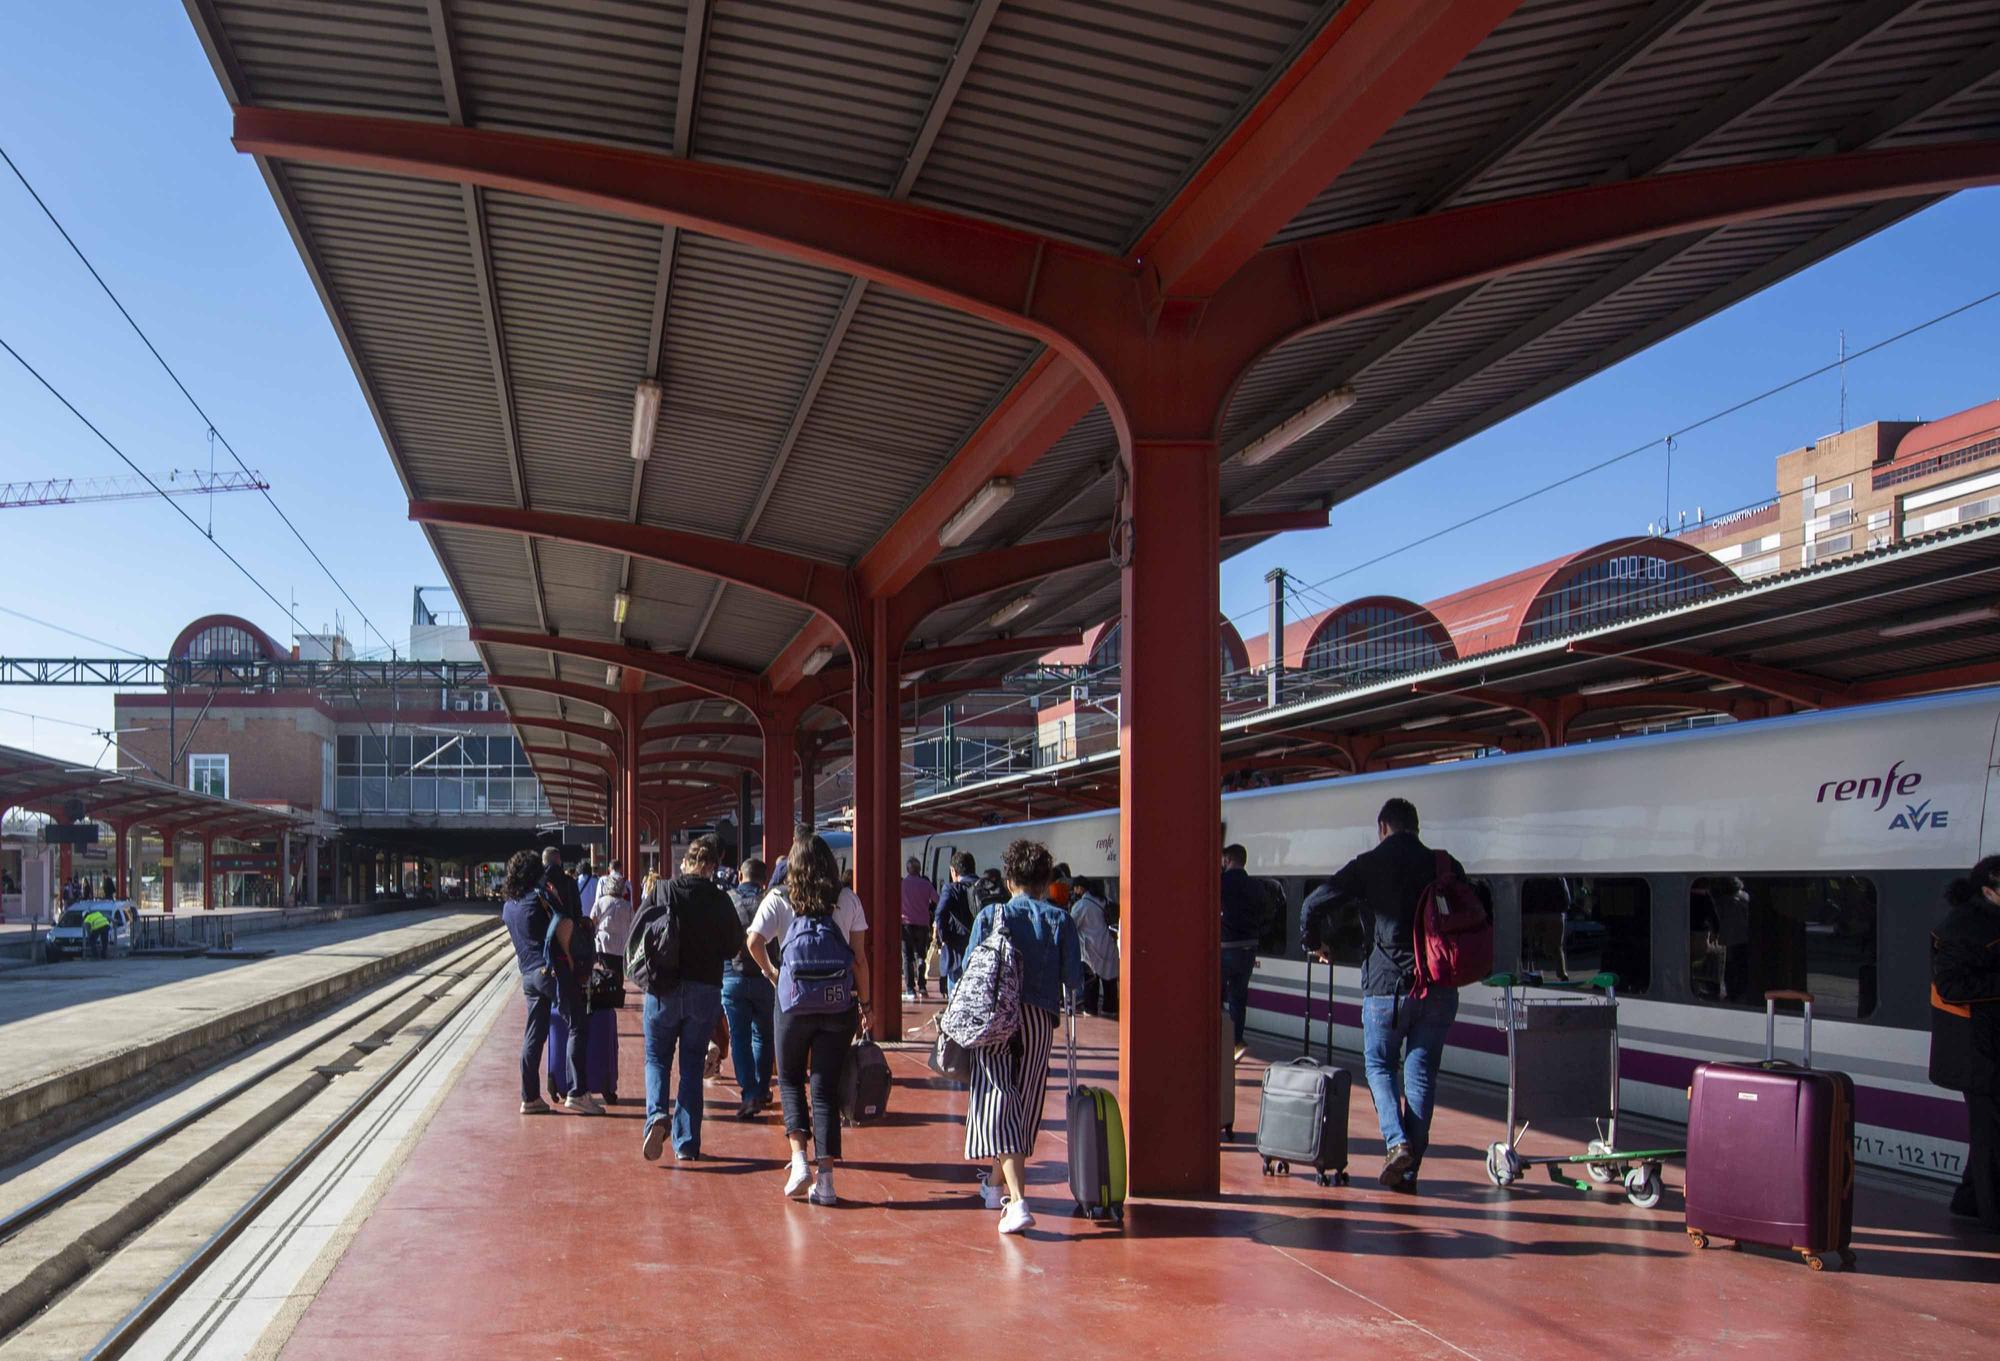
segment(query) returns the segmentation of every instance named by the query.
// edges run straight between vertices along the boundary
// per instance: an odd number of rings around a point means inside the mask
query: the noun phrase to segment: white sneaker
[[[904,991],[901,995],[901,1000],[907,1002],[915,1002],[917,998],[915,993],[908,991]]]
[[[538,1098],[531,1101],[525,1101],[520,1104],[519,1111],[522,1115],[544,1114],[549,1113],[551,1108],[544,1100]]]
[[[586,1092],[574,1092],[564,1099],[564,1107],[573,1113],[580,1115],[599,1116],[604,1114],[604,1107],[595,1097]]]
[[[1007,1200],[998,1225],[998,1231],[1002,1234],[1021,1234],[1034,1224],[1034,1219],[1025,1200]]]
[[[1004,1189],[993,1184],[988,1176],[982,1174],[979,1180],[978,1193],[985,1209],[993,1211],[1003,1210],[1008,1202]]]
[[[837,1204],[837,1198],[835,1194],[831,1169],[820,1171],[808,1197],[811,1204],[823,1206],[831,1206]]]
[[[784,1192],[787,1198],[795,1197],[806,1191],[809,1184],[812,1180],[812,1172],[807,1162],[802,1158],[796,1158],[792,1161]]]

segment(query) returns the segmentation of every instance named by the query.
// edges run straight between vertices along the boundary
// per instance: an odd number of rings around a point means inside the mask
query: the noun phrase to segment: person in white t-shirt
[[[788,874],[759,904],[744,938],[752,962],[777,989],[776,1025],[777,1075],[791,1157],[784,1194],[795,1197],[811,1185],[809,1200],[818,1205],[836,1204],[831,1170],[841,1155],[838,1080],[854,1037],[868,1016],[871,990],[865,910],[852,891],[840,885],[838,865],[825,841],[807,828],[800,830],[787,858]],[[842,941],[852,959],[844,976],[827,957],[839,955]],[[818,1156],[817,1178],[808,1163],[808,1140]]]

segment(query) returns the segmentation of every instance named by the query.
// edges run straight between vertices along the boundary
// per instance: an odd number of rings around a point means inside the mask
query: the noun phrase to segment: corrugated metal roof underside
[[[1029,339],[886,289],[869,288],[864,293],[754,536],[759,543],[818,558],[847,562],[858,559],[942,468],[1035,347]]]
[[[894,187],[972,10],[971,0],[901,0],[893,6],[854,0],[717,0],[710,19],[692,147],[697,157],[821,179],[880,194]]]
[[[527,482],[527,504],[536,509],[617,518],[626,516],[633,468],[629,450],[633,387],[652,368],[647,351],[661,232],[644,224],[509,194],[483,195],[497,318],[505,344],[519,445]]]
[[[1278,468],[1295,470],[1295,475],[1239,504],[1238,499],[1277,476],[1271,469],[1224,468],[1224,503],[1234,509],[1295,504],[1314,495],[1349,496],[1401,466],[1462,440],[1524,404],[1524,394],[1547,395],[1600,369],[1635,347],[1638,339],[1656,340],[1724,306],[1759,270],[1794,270],[1825,252],[1815,244],[1836,237],[1862,213],[1847,209],[1796,215],[1681,239],[1679,252],[1634,280],[1619,271],[1657,257],[1635,247],[1532,270],[1487,285],[1367,368],[1349,376],[1336,365],[1330,377],[1354,383],[1358,397],[1355,407],[1279,456]],[[1287,363],[1283,350],[1268,363]]]
[[[552,5],[521,0],[449,0],[445,8],[468,125],[631,145],[659,151],[671,150],[686,26],[686,6],[673,0],[596,0],[587,5]]]
[[[999,10],[913,192],[912,199],[1002,220],[1113,249],[1134,236],[1275,73],[1290,48],[1317,29],[1332,7],[1307,0],[1242,0],[1223,7],[1192,0],[1152,0],[1143,6],[1096,0],[1012,0]]]
[[[287,165],[281,176],[380,407],[413,495],[513,505],[514,493],[461,191],[452,186],[332,169]]]
[[[351,0],[338,6],[301,4],[296,0],[212,0],[252,99],[272,106],[439,119],[445,116],[444,92],[438,76],[425,0]]]

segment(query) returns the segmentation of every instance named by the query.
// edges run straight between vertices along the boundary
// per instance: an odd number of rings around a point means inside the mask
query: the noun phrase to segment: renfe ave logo
[[[1873,802],[1874,811],[1885,811],[1892,797],[1902,799],[1911,796],[1923,780],[1918,772],[1902,773],[1899,759],[1883,775],[1827,781],[1819,786],[1815,803]],[[1889,829],[1922,830],[1926,828],[1944,828],[1949,826],[1949,811],[1932,808],[1929,799],[1920,804],[1905,804],[1888,825]]]

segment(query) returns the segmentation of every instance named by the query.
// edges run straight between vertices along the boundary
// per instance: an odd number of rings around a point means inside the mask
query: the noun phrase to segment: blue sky
[[[385,635],[404,636],[412,586],[443,582],[422,536],[404,520],[402,492],[347,363],[253,162],[230,149],[227,106],[180,6],[108,0],[87,5],[8,5],[0,13],[0,139],[224,431]],[[1441,525],[1707,414],[1832,358],[1842,327],[1855,349],[1999,286],[2000,190],[1956,198],[1712,319],[1336,509],[1331,529],[1270,542],[1224,566],[1223,606],[1248,633],[1260,631],[1264,572],[1280,562],[1305,583],[1321,582]],[[282,638],[288,621],[187,524],[154,499],[127,503],[0,512],[0,603],[122,648],[158,656],[188,619],[207,612],[242,613]],[[207,431],[23,192],[0,166],[0,333],[148,472],[209,467]],[[1380,591],[1423,599],[1619,533],[1638,532],[1668,507],[1662,458],[1654,451],[1430,547],[1341,577],[1320,592],[1326,601]],[[1848,367],[1849,421],[1937,416],[2000,395],[1999,302]],[[1773,457],[1837,426],[1837,383],[1829,376],[1688,437],[1674,455],[1672,508],[1715,512],[1770,495]],[[179,502],[262,579],[313,630],[342,617],[352,639],[376,642],[259,496],[239,494]],[[121,473],[124,465],[7,357],[0,354],[0,479]],[[87,730],[110,722],[105,691],[0,688],[0,742],[91,760],[104,745]],[[113,651],[0,613],[0,654],[97,655]]]

